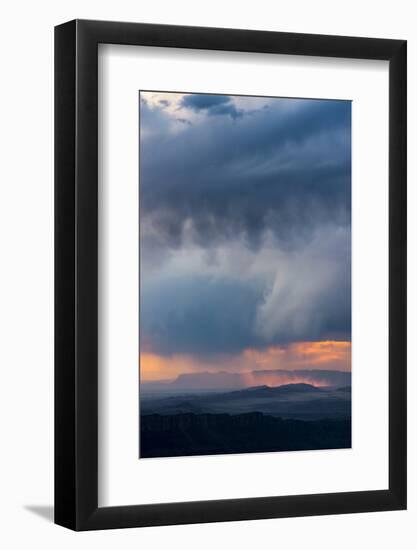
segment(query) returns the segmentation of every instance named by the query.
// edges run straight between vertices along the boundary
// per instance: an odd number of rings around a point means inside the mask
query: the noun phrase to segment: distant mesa
[[[185,373],[181,374],[175,379],[141,383],[141,390],[148,392],[171,392],[219,391],[248,390],[253,391],[266,388],[271,389],[279,387],[283,391],[286,386],[291,387],[291,391],[313,391],[323,387],[342,388],[347,391],[351,384],[351,373],[346,371],[314,370],[297,370],[293,371],[278,369],[274,370],[253,371],[241,373],[231,373],[223,371],[217,372]]]

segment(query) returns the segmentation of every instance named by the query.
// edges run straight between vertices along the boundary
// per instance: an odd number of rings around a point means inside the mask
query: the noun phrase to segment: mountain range
[[[153,393],[141,395],[140,404],[141,415],[159,414],[164,415],[171,415],[191,413],[196,414],[228,414],[235,415],[253,412],[258,412],[276,417],[308,420],[351,417],[351,396],[350,385],[338,388],[332,387],[316,387],[310,384],[302,383],[297,383],[271,387],[265,385],[230,391],[218,392],[203,392],[199,393],[181,392],[174,394],[157,394]]]
[[[278,386],[304,383],[319,387],[342,387],[351,385],[351,372],[314,369],[294,370],[273,369],[275,370],[263,370],[238,373],[232,373],[224,371],[216,372],[187,373],[181,374],[176,379],[147,382],[141,382],[140,389],[143,394],[152,393],[173,393],[221,391],[243,389],[248,387],[265,385],[270,386]]]

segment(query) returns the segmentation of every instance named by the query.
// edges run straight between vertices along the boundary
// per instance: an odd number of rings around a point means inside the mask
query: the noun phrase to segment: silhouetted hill
[[[315,369],[292,370],[272,369],[271,370],[255,371],[240,373],[233,373],[224,371],[214,372],[186,373],[181,374],[175,379],[141,383],[141,391],[148,393],[167,393],[190,392],[225,391],[245,389],[249,384],[256,387],[261,385],[276,386],[304,383],[308,385],[336,387],[347,386],[351,384],[351,373],[344,371],[335,371]]]
[[[273,387],[270,387],[266,385],[252,387],[228,393],[223,395],[227,398],[227,396],[238,396],[243,397],[248,394],[250,397],[259,396],[277,396],[286,394],[297,393],[321,392],[321,389],[312,385],[303,383],[299,383],[295,384],[290,384]]]
[[[326,419],[315,421],[286,420],[255,412],[237,415],[221,414],[210,414],[142,415],[140,425],[140,454],[141,458],[158,457],[258,452],[287,451],[343,448],[351,447],[351,419],[334,420]]]
[[[228,392],[220,392],[200,394],[142,395],[140,402],[141,414],[154,414],[169,415],[185,413],[240,414],[256,411],[273,416],[279,416],[285,418],[294,418],[302,420],[316,420],[322,418],[334,418],[349,417],[351,413],[351,393],[346,390],[339,390],[332,388],[318,388],[310,384],[298,383],[275,387],[259,386]]]

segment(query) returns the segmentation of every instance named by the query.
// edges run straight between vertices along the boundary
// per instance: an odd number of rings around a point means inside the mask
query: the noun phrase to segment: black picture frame
[[[395,510],[406,509],[406,41],[212,28],[205,28],[97,21],[74,20],[55,27],[55,523],[76,530],[86,530],[285,517]],[[385,60],[389,61],[389,404],[389,489],[328,494],[317,494],[110,507],[98,506],[98,216],[98,44],[119,44],[328,57]]]

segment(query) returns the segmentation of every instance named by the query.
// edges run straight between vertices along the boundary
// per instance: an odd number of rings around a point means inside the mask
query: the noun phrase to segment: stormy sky
[[[279,357],[290,356],[289,351],[312,342],[351,342],[351,103],[346,101],[269,98],[217,95],[140,92],[140,322],[141,356],[157,358],[169,378],[170,361],[178,367],[180,357],[191,371],[219,366],[224,370],[239,368],[239,358],[248,358],[248,349],[271,358],[271,350],[288,350]],[[350,368],[350,353],[336,366],[329,355],[330,368]],[[281,363],[275,367],[286,368],[289,364]]]

